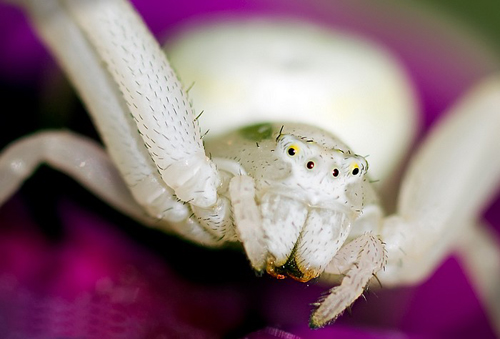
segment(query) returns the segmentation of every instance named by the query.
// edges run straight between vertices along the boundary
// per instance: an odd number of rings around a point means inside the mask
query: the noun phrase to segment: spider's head
[[[275,154],[285,166],[287,175],[272,181],[260,200],[260,205],[268,249],[267,272],[278,277],[288,276],[301,281],[307,281],[320,275],[346,240],[352,223],[360,214],[363,206],[365,175],[369,166],[363,157],[356,155],[344,148],[334,147],[338,144],[334,138],[321,138],[317,141],[291,134],[280,134],[276,140]]]
[[[275,185],[275,189],[280,186],[286,191],[295,193],[294,198],[302,201],[312,207],[325,208],[338,208],[340,204],[351,210],[359,210],[362,206],[362,195],[361,186],[368,168],[368,162],[362,157],[354,154],[350,151],[332,147],[331,145],[318,143],[311,139],[286,134],[278,136],[276,151],[278,157],[289,166],[290,173],[287,178]]]

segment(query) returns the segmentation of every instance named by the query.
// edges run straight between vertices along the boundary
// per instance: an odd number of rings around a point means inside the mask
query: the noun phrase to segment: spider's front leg
[[[200,207],[213,206],[217,200],[217,188],[220,182],[216,167],[205,154],[199,128],[186,93],[157,42],[128,2],[117,0],[95,1],[77,1],[71,0],[64,2],[70,14],[82,29],[86,37],[95,48],[118,88],[133,118],[143,142],[163,181],[174,190],[177,197],[181,200]]]
[[[184,90],[157,43],[129,4],[119,0],[93,1],[57,1],[49,0],[41,2],[33,0],[22,2],[42,38],[70,78],[83,100],[105,144],[112,162],[103,155],[101,166],[115,173],[114,163],[125,182],[115,181],[116,187],[104,185],[100,187],[80,181],[103,199],[124,212],[148,224],[175,231],[187,238],[206,245],[218,245],[223,237],[232,237],[231,228],[227,226],[230,221],[230,211],[227,200],[218,197],[219,175],[215,166],[205,153],[197,123]],[[42,162],[66,164],[56,167],[75,177],[86,177],[88,167],[65,169],[71,166],[71,146],[79,155],[80,139],[74,138],[75,142],[60,152],[53,147],[33,157],[33,150],[38,146],[35,139],[51,144],[51,137],[43,133],[31,139],[26,139],[22,147],[13,146],[3,160],[10,172],[9,177],[14,178],[17,174],[9,170],[12,164],[26,162],[31,163],[29,172],[15,180],[18,184]],[[118,205],[121,195],[114,197],[100,193],[129,190],[137,202],[124,209]],[[86,141],[81,141],[81,147],[85,148]],[[34,147],[24,147],[29,144]]]
[[[384,285],[409,284],[416,283],[426,278],[451,251],[457,251],[459,255],[466,255],[463,261],[472,276],[472,280],[476,285],[479,295],[489,312],[492,322],[500,334],[500,292],[498,288],[500,281],[500,244],[493,235],[487,236],[484,230],[478,229],[480,214],[497,191],[500,180],[500,157],[498,157],[500,116],[500,77],[493,77],[480,84],[465,97],[431,133],[413,160],[403,182],[398,204],[397,214],[386,219],[381,230],[381,235],[388,252],[388,266],[379,276]],[[485,253],[484,258],[477,253]]]

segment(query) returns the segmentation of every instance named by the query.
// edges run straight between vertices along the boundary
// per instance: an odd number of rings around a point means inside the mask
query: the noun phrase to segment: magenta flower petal
[[[231,288],[201,286],[187,282],[168,269],[164,262],[98,218],[68,203],[63,204],[63,221],[66,233],[63,240],[55,244],[49,244],[31,222],[19,204],[13,202],[8,204],[1,214],[0,247],[3,259],[0,263],[0,305],[0,333],[32,338],[74,337],[97,338],[137,338],[156,337],[169,334],[188,337],[215,338],[233,328],[243,320],[242,297]]]
[[[36,35],[28,24],[26,18],[22,12],[17,8],[0,3],[0,44],[2,47],[0,50],[0,76],[15,84],[27,84],[40,77],[40,73],[50,60],[49,56]]]
[[[454,258],[449,258],[430,280],[417,287],[413,296],[410,301],[411,305],[402,319],[401,328],[410,333],[436,334],[442,337],[467,338],[474,337],[493,338],[494,335],[482,308],[458,263]],[[430,305],[428,300],[435,301]]]
[[[367,302],[359,301],[353,306],[353,317],[342,316],[335,325],[316,331],[308,330],[307,323],[311,306],[326,288],[315,284],[310,285],[246,276],[241,281],[213,284],[192,281],[173,270],[167,258],[146,248],[120,231],[120,225],[109,225],[98,217],[69,203],[63,204],[61,214],[65,235],[59,240],[48,239],[30,218],[29,213],[19,202],[12,201],[0,210],[0,336],[14,335],[33,338],[84,336],[89,338],[122,337],[158,337],[164,334],[182,337],[216,338],[228,333],[244,334],[255,329],[270,326],[250,334],[249,338],[378,338],[494,337],[483,310],[455,258],[448,259],[429,280],[416,287],[391,290],[384,289],[368,295]],[[476,81],[497,67],[497,63],[484,47],[425,14],[400,7],[376,7],[367,0],[362,6],[339,0],[306,2],[291,0],[236,0],[210,1],[192,0],[173,3],[157,0],[135,1],[136,6],[157,36],[171,33],[191,20],[214,14],[239,16],[262,15],[291,15],[367,36],[390,48],[402,61],[417,86],[426,127],[430,126],[442,112]],[[34,87],[40,84],[51,61],[19,10],[2,3],[0,9],[0,77],[1,83]],[[11,126],[6,116],[0,127],[4,143],[20,136],[10,131],[18,125],[31,123],[31,111],[20,111],[21,118],[13,116]],[[484,214],[496,230],[500,232],[500,199]],[[215,266],[215,270],[232,272],[235,268]],[[34,102],[37,98],[30,96],[25,101]],[[15,101],[16,108],[25,102]]]

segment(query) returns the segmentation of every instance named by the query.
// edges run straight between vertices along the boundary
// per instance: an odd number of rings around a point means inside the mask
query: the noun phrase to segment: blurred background
[[[417,2],[422,5],[431,10],[435,10],[441,15],[447,15],[452,20],[460,25],[464,25],[469,29],[473,30],[478,38],[488,45],[498,54],[500,50],[500,42],[499,38],[500,30],[500,23],[499,18],[500,4],[490,1],[484,0],[476,1],[473,3],[463,0],[441,0],[437,1],[427,0]],[[412,1],[413,5],[418,1]]]
[[[254,338],[277,337],[277,328],[305,337],[366,335],[367,331],[384,338],[396,333],[428,337],[494,337],[484,313],[456,260],[452,256],[437,272],[433,278],[417,287],[378,291],[368,296],[369,303],[359,302],[354,306],[354,317],[343,317],[337,326],[311,333],[306,327],[311,303],[317,299],[325,288],[316,284],[306,285],[255,277],[243,255],[235,250],[209,251],[141,226],[109,208],[69,178],[43,166],[0,211],[0,305],[12,305],[0,308],[0,334],[62,314],[72,307],[74,317],[81,315],[82,310],[68,304],[51,304],[54,297],[71,299],[89,293],[91,302],[80,304],[87,311],[93,307],[105,308],[109,300],[93,294],[96,281],[118,281],[131,288],[140,286],[145,297],[130,304],[117,313],[131,315],[130,321],[138,324],[134,331],[158,337],[163,333],[182,333],[200,337],[240,337],[252,332]],[[288,0],[186,1],[172,5],[160,0],[144,0],[133,2],[157,37],[168,37],[191,22],[214,15],[247,16],[261,15],[294,16],[369,38],[388,48],[405,66],[415,86],[422,113],[423,133],[468,88],[484,76],[500,70],[500,2],[484,0],[470,1],[463,0],[377,1],[328,0],[306,1]],[[0,124],[0,150],[17,138],[43,128],[67,128],[98,139],[92,125],[75,95],[31,30],[21,11],[0,2],[0,100],[2,104]],[[485,214],[496,229],[500,228],[500,204],[497,200]],[[104,323],[117,314],[106,314],[98,319],[92,317],[95,333],[109,333]],[[54,330],[60,323],[49,327],[29,325],[34,337],[61,333]],[[90,270],[87,286],[79,280],[78,262]],[[75,249],[70,257],[62,255],[71,246]],[[169,289],[182,291],[181,296],[168,294]],[[202,318],[211,313],[210,322]],[[111,242],[96,240],[114,238]]]

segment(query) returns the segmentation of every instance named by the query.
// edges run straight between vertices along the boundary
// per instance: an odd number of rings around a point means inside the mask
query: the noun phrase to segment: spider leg
[[[187,239],[210,246],[219,246],[219,242],[192,218],[184,217],[178,218],[187,212],[181,209],[185,206],[174,199],[172,193],[164,192],[161,197],[163,206],[170,206],[167,211],[158,218],[150,216],[136,201],[130,192],[128,185],[121,177],[112,161],[102,147],[92,140],[70,132],[62,131],[44,131],[23,138],[9,145],[0,155],[0,206],[23,184],[24,180],[31,176],[41,164],[46,164],[70,176],[104,201],[121,212],[149,226],[160,228],[168,232],[175,231]],[[169,204],[164,204],[167,199]],[[171,222],[166,222],[169,217]]]
[[[255,184],[253,179],[246,175],[236,175],[230,180],[229,191],[230,199],[232,204],[237,234],[245,249],[247,255],[254,269],[260,272],[265,268],[267,249],[265,239],[265,234],[262,225],[262,218],[261,213],[255,201]]]
[[[137,203],[132,203],[133,206],[140,205],[140,209],[136,209],[135,218],[142,219],[144,223],[170,231],[174,230],[185,238],[207,245],[216,245],[220,243],[219,237],[210,234],[210,228],[200,224],[191,214],[190,204],[180,201],[172,188],[165,183],[158,167],[148,150],[148,144],[143,140],[126,101],[115,80],[102,62],[102,52],[89,41],[86,34],[73,17],[68,8],[77,11],[78,3],[91,6],[97,6],[105,3],[118,4],[114,2],[85,2],[71,1],[64,3],[59,1],[49,0],[41,2],[28,0],[21,3],[29,15],[39,34],[74,84],[87,107],[94,123],[99,131],[111,159],[116,167],[109,165],[116,173],[115,178],[122,177],[125,182],[123,186],[129,189]],[[58,154],[51,155],[44,153],[40,158],[34,159],[34,163],[59,158]],[[29,148],[38,146],[26,140],[24,144],[31,143],[31,147],[23,146],[17,155],[22,157],[30,153]],[[103,199],[114,203],[115,208],[120,197],[130,200],[130,193]],[[204,190],[191,181],[186,185],[192,192],[204,194]],[[216,205],[208,209],[215,214],[222,208],[218,199]],[[41,137],[47,144],[51,144],[52,136]],[[93,12],[94,8],[83,7]],[[6,191],[6,197],[12,194]],[[194,198],[189,202],[196,203]],[[87,187],[93,187],[89,182]],[[72,136],[75,141],[79,138]],[[134,210],[130,208],[123,211]],[[74,154],[79,154],[77,149]]]
[[[218,198],[217,191],[220,181],[215,165],[205,154],[199,127],[186,92],[166,58],[158,43],[130,4],[121,0],[96,0],[82,1],[68,0],[63,2],[63,6],[79,28],[94,52],[105,64],[106,69],[115,85],[120,91],[121,98],[129,111],[142,140],[163,181],[174,190],[177,197],[181,200],[203,208],[209,207],[215,204]]]
[[[144,207],[153,217],[157,217],[171,206],[164,206],[157,200],[155,205],[151,205],[152,197],[157,197],[168,188],[163,182],[141,139],[126,107],[117,89],[109,75],[102,66],[102,62],[93,50],[79,28],[58,1],[46,0],[48,1],[27,1],[25,7],[38,33],[63,68],[84,101],[105,145],[108,153],[139,204]],[[66,44],[59,44],[64,40]]]
[[[203,208],[193,205],[191,207],[194,214],[193,218],[195,218],[198,224],[202,226],[206,230],[212,234],[216,238],[225,241],[236,241],[237,237],[232,218],[230,201],[226,197],[220,196],[215,205],[207,208]]]
[[[384,285],[405,284],[417,283],[428,276],[456,246],[471,225],[470,221],[476,219],[497,191],[500,178],[500,160],[498,156],[500,116],[500,78],[496,77],[481,83],[458,103],[427,139],[415,156],[403,181],[398,204],[397,214],[386,219],[380,232],[388,253],[388,266],[379,276]]]
[[[118,172],[106,153],[98,144],[91,140],[70,132],[60,132],[48,131],[34,134],[23,138],[7,146],[0,155],[0,205],[4,203],[41,164],[45,163],[72,177],[93,192],[102,199],[117,209],[137,219],[145,219],[146,216],[141,206],[139,206],[130,193],[125,182],[121,178]]]
[[[475,224],[468,228],[466,234],[461,239],[458,249],[459,258],[468,274],[468,278],[476,289],[478,296],[482,303],[486,308],[492,324],[496,328],[496,333],[500,333],[500,238],[490,231],[489,225],[479,224]]]
[[[133,191],[136,183],[144,177],[157,176],[157,181],[172,188],[179,199],[201,207],[212,206],[217,200],[217,188],[219,181],[215,166],[205,155],[198,126],[187,97],[161,49],[130,5],[123,1],[106,0],[102,1],[45,1],[28,0],[20,2],[28,13],[39,34],[66,72],[82,98],[113,160]]]
[[[331,289],[326,296],[318,301],[317,308],[312,314],[310,320],[310,326],[313,328],[319,328],[334,320],[362,294],[366,286],[376,273],[382,269],[385,264],[387,259],[383,243],[381,242],[379,238],[371,234],[364,234],[342,247],[329,264],[325,270],[326,277],[321,277],[328,279],[328,274],[340,275],[344,275],[341,284]]]

